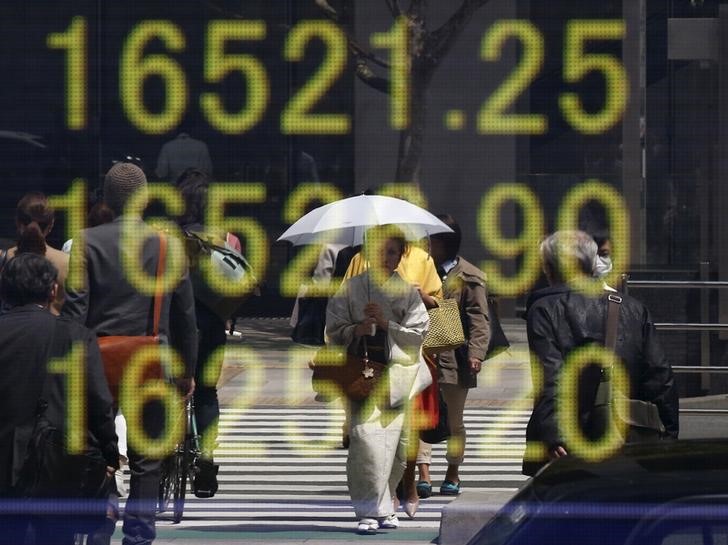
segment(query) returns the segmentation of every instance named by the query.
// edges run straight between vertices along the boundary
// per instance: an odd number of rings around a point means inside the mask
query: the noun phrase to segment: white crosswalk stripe
[[[347,451],[340,447],[343,412],[323,407],[225,409],[221,410],[219,445],[214,455],[220,466],[218,495],[210,499],[197,499],[189,491],[182,522],[176,528],[237,526],[241,528],[264,527],[323,527],[351,529],[355,521],[347,489],[345,468]],[[464,412],[467,431],[466,459],[460,470],[463,489],[513,491],[526,480],[520,473],[520,464],[525,446],[525,429],[529,411],[486,408],[469,408]],[[433,445],[433,497],[421,501],[416,517],[412,521],[400,510],[402,528],[438,528],[442,508],[454,498],[440,495],[437,491],[446,469],[445,444]],[[167,513],[158,515],[158,526],[171,527],[171,517]]]

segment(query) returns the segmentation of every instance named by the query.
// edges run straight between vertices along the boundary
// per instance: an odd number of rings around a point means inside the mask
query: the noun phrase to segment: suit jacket
[[[61,358],[68,355],[74,343],[81,342],[85,349],[85,367],[87,426],[87,445],[100,448],[109,467],[118,467],[119,457],[114,422],[113,402],[107,385],[95,336],[86,328],[66,318],[58,318],[35,304],[12,308],[0,316],[0,412],[3,416],[0,420],[0,495],[7,494],[24,459],[28,439],[35,423],[35,418],[45,379],[47,363],[52,358]],[[50,381],[44,399],[48,404],[45,415],[50,422],[60,430],[65,430],[65,408],[70,394],[66,392],[66,377],[60,374],[49,375]]]
[[[439,383],[459,384],[463,387],[470,388],[477,386],[476,376],[470,372],[469,358],[475,358],[484,361],[490,338],[490,325],[488,316],[487,293],[484,273],[462,257],[458,256],[458,262],[443,279],[443,289],[444,297],[457,300],[466,339],[466,343],[458,349],[444,352],[439,355],[438,364],[440,375]]]
[[[72,247],[71,264],[76,258],[74,252],[83,252],[82,259],[84,266],[84,288],[76,289],[67,283],[66,290],[66,301],[62,310],[62,315],[71,317],[90,328],[99,336],[119,335],[140,336],[151,334],[153,327],[153,296],[141,293],[130,282],[122,264],[122,259],[128,264],[138,262],[149,277],[154,278],[159,258],[159,239],[155,232],[140,219],[121,215],[112,222],[84,230],[85,249],[78,243]],[[184,273],[172,290],[164,296],[158,331],[164,342],[169,342],[180,354],[185,364],[185,377],[193,377],[196,363],[198,338],[197,334],[193,291],[185,262]],[[125,221],[129,222],[129,232],[133,236],[146,237],[140,256],[132,256],[128,245],[122,247],[122,228]],[[184,252],[180,252],[180,258],[184,259]]]

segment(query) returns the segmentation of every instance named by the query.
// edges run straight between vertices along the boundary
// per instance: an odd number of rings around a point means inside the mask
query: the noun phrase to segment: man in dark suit
[[[83,244],[73,244],[67,295],[62,314],[73,317],[95,331],[98,336],[122,335],[127,336],[143,336],[152,334],[153,314],[153,290],[142,293],[139,280],[144,277],[153,284],[159,259],[160,236],[140,218],[146,203],[147,181],[142,169],[130,163],[117,163],[106,174],[104,184],[104,201],[116,214],[116,220],[83,231]],[[175,262],[175,257],[184,260],[184,253],[171,251],[176,241],[169,239],[166,263],[167,274],[172,274],[175,268],[182,272],[163,298],[159,327],[160,338],[178,351],[185,365],[183,376],[176,381],[187,396],[193,392],[197,349],[197,334],[192,286],[184,263]],[[161,460],[143,454],[144,445],[136,445],[130,440],[128,455],[131,474],[130,492],[124,515],[124,545],[147,545],[155,538],[155,515],[161,466]],[[129,426],[143,426],[147,436],[155,437],[164,432],[164,414],[158,403],[145,404],[143,423],[130,422]],[[74,259],[82,258],[84,275],[82,286],[72,286]],[[82,252],[82,256],[73,256],[74,252]]]
[[[114,425],[113,402],[104,375],[95,335],[84,327],[68,319],[56,318],[48,309],[57,292],[57,270],[46,258],[25,252],[7,262],[0,281],[0,297],[9,309],[0,316],[0,412],[3,416],[0,420],[0,498],[3,513],[0,517],[0,544],[21,544],[27,527],[31,522],[35,530],[37,543],[71,544],[76,531],[80,531],[79,520],[63,509],[70,506],[67,500],[54,506],[54,517],[47,513],[34,513],[32,518],[12,514],[15,500],[21,509],[28,508],[25,501],[11,499],[17,492],[18,481],[42,395],[46,408],[43,414],[50,424],[66,434],[66,405],[70,402],[65,384],[69,377],[61,374],[48,375],[48,383],[43,394],[49,359],[67,357],[74,346],[80,343],[84,346],[86,423],[88,428],[86,446],[101,454],[106,462],[108,475],[112,476],[119,463],[119,455]]]

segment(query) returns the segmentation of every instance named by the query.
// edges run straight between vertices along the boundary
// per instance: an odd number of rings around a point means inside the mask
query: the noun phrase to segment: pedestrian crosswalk
[[[183,520],[177,528],[231,527],[243,529],[266,528],[328,528],[351,529],[355,520],[346,485],[346,451],[341,446],[341,425],[344,419],[343,411],[324,406],[318,407],[263,407],[242,409],[222,408],[219,431],[219,445],[214,456],[220,465],[218,494],[212,499],[198,499],[188,493]],[[520,474],[520,464],[525,446],[525,428],[529,415],[527,411],[492,408],[469,408],[464,412],[467,435],[466,460],[459,470],[464,489],[513,491],[523,484],[526,478]],[[454,499],[436,492],[446,470],[445,444],[433,445],[432,475],[434,496],[421,501],[416,517],[410,521],[400,510],[402,528],[438,528],[442,507]],[[168,514],[159,514],[159,527],[173,525]]]

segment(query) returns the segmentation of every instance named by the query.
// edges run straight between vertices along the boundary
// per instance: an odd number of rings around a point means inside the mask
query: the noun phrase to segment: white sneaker
[[[368,518],[364,518],[359,521],[357,528],[357,534],[367,535],[376,534],[379,527],[379,522],[375,519]]]
[[[399,521],[395,513],[379,520],[379,527],[385,529],[397,529],[399,526]]]

